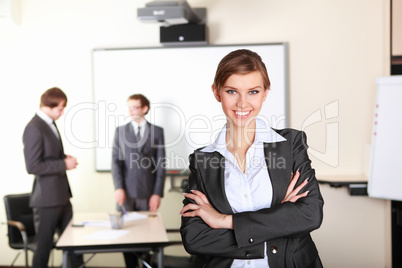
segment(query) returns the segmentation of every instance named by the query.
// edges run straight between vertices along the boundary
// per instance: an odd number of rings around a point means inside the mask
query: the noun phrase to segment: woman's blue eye
[[[259,93],[259,91],[257,90],[253,90],[248,93],[252,95]]]
[[[227,90],[226,92],[230,94],[236,94],[236,91],[234,90]]]

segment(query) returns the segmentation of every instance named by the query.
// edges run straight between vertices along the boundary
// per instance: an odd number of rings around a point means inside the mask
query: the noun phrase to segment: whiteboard
[[[402,174],[401,170],[402,164],[402,107],[401,103],[402,99],[402,76],[392,76],[388,77],[380,77],[376,79],[377,89],[372,140],[371,161],[368,185],[368,193],[370,197],[394,200],[402,200]]]
[[[262,58],[267,68],[271,83],[271,89],[260,113],[263,119],[274,128],[283,128],[287,126],[287,47],[285,43],[273,44],[237,45],[174,47],[134,48],[122,49],[94,49],[93,54],[93,84],[95,108],[96,167],[96,171],[110,171],[111,164],[113,140],[116,127],[125,124],[130,121],[127,106],[127,99],[130,95],[140,93],[146,96],[151,102],[150,110],[145,119],[151,123],[163,127],[167,160],[167,170],[185,170],[188,166],[188,157],[195,149],[212,143],[226,121],[220,105],[214,98],[211,88],[218,63],[225,55],[234,50],[246,48],[257,52]]]

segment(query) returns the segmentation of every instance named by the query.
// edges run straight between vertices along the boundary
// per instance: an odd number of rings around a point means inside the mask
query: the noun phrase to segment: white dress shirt
[[[232,209],[233,213],[259,210],[265,208],[270,208],[272,200],[272,186],[267,167],[264,154],[263,143],[271,143],[285,141],[286,139],[274,131],[261,120],[256,118],[256,129],[255,138],[253,143],[248,150],[246,154],[246,166],[244,174],[238,164],[235,158],[226,146],[226,124],[222,129],[214,143],[201,150],[204,152],[219,152],[225,159],[225,192]],[[268,257],[266,253],[266,245],[265,243],[264,259],[257,259],[245,260],[235,259],[231,267],[234,268],[269,268],[268,261]]]
[[[48,124],[51,129],[58,139],[60,139],[59,133],[55,125],[53,124],[54,120],[41,110],[38,110],[37,113],[38,116]]]
[[[137,122],[133,121],[131,122],[134,130],[135,135],[137,136],[138,134],[138,127],[140,127],[140,132],[141,138],[143,138],[145,133],[146,126],[146,122],[148,121],[144,120],[139,124]]]

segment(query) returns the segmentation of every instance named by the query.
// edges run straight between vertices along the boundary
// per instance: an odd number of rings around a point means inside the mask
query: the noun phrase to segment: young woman
[[[276,268],[285,267],[322,267],[315,245],[309,233],[321,225],[323,217],[323,201],[311,162],[308,157],[305,133],[292,129],[275,130],[269,127],[259,112],[268,94],[270,83],[266,68],[259,55],[249,50],[236,50],[224,57],[218,65],[212,90],[217,101],[221,103],[227,122],[214,143],[204,148],[196,150],[190,157],[190,165],[189,188],[183,201],[181,234],[185,249],[196,256],[194,267],[251,267],[255,268],[266,267]]]

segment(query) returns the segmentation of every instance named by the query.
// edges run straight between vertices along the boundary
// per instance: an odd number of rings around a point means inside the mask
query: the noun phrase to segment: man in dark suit
[[[72,197],[71,191],[65,170],[70,170],[76,168],[77,164],[76,158],[68,155],[65,156],[60,135],[54,122],[64,113],[64,109],[67,103],[67,98],[64,92],[58,88],[51,88],[42,94],[40,102],[40,108],[36,114],[27,125],[23,134],[24,154],[27,173],[35,175],[30,201],[30,205],[33,209],[37,241],[37,248],[34,253],[33,260],[33,267],[38,268],[47,267],[50,252],[53,246],[53,239],[55,233],[61,234],[69,222],[72,217],[72,206],[69,199]],[[78,267],[82,262],[82,256],[76,256],[71,258],[73,267]]]
[[[165,178],[165,154],[163,129],[157,126],[151,124],[145,120],[145,116],[148,112],[150,108],[150,102],[146,97],[140,94],[136,94],[129,97],[127,102],[130,116],[133,121],[117,128],[115,134],[112,157],[112,172],[115,188],[115,199],[118,205],[120,211],[122,206],[129,211],[147,211],[156,212],[159,207],[163,194]],[[135,255],[130,253],[124,253],[126,267],[136,267],[138,261]]]

